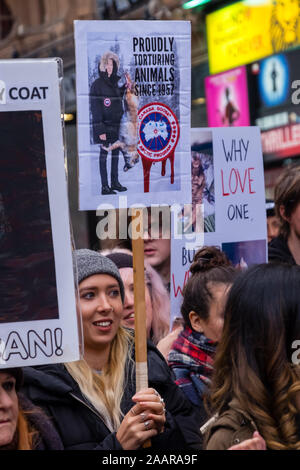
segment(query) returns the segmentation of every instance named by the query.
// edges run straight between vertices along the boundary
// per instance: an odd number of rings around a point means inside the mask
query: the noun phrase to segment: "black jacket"
[[[275,262],[286,263],[292,265],[296,265],[296,263],[288,247],[287,242],[284,237],[281,235],[271,240],[271,241],[268,246],[268,260],[273,263]]]
[[[62,364],[56,364],[24,369],[24,391],[31,400],[46,411],[52,418],[66,450],[123,450],[114,433],[111,433],[100,416],[86,400],[83,396],[78,386]],[[153,345],[148,343],[148,364],[149,386],[155,388],[165,400],[167,422],[165,426],[165,432],[152,439],[152,449],[201,449],[201,440],[198,420],[194,409],[174,382],[171,372],[163,357]],[[130,398],[135,394],[135,375],[132,362],[128,360],[126,376],[130,377],[125,387],[121,407],[124,416],[134,405]]]
[[[100,72],[100,76],[93,83],[90,90],[90,104],[92,117],[93,133],[93,139],[95,144],[102,142],[98,135],[107,134],[107,143],[112,143],[118,140],[120,123],[123,113],[123,105],[122,101],[125,87],[119,88],[118,85],[119,76],[114,73],[109,78],[106,72]]]

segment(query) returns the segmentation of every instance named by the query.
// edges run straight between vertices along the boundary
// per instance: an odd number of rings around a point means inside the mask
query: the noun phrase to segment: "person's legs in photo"
[[[119,153],[119,148],[112,150],[111,155],[112,160],[111,163],[111,190],[113,190],[121,192],[127,191],[127,188],[124,186],[122,186],[118,179],[118,173]]]
[[[107,168],[107,157],[108,153],[101,145],[99,160],[100,175],[101,179],[102,189],[101,194],[103,195],[116,194],[108,185]]]

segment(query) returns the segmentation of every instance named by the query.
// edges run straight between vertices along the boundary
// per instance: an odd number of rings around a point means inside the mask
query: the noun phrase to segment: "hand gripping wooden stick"
[[[147,351],[146,317],[145,298],[145,286],[144,263],[144,240],[140,237],[135,240],[133,236],[132,242],[133,258],[134,284],[134,300],[135,322],[135,349],[136,371],[136,392],[148,387]],[[151,447],[151,441],[149,440],[144,443],[143,447]]]

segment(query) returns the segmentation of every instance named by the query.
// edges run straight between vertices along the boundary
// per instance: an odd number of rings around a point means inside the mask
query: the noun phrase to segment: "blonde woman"
[[[25,376],[25,389],[32,401],[44,408],[51,417],[61,437],[65,449],[126,450],[135,450],[141,447],[146,440],[151,439],[154,448],[166,448],[191,445],[199,445],[199,437],[193,415],[188,403],[184,401],[180,390],[174,385],[168,368],[157,351],[153,348],[148,352],[149,387],[135,394],[135,377],[132,335],[121,326],[124,296],[124,286],[118,270],[114,263],[99,253],[89,250],[77,250],[74,255],[77,261],[79,289],[79,301],[82,314],[85,352],[83,360],[73,363],[27,368]],[[187,431],[187,437],[183,436],[182,429]],[[180,427],[176,424],[179,416]],[[183,425],[181,430],[181,417]]]

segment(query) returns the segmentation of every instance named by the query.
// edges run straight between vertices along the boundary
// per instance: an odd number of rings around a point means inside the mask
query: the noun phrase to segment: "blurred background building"
[[[90,19],[113,20],[119,19],[174,20],[190,20],[192,27],[192,127],[248,125],[260,125],[264,155],[266,196],[272,199],[275,180],[285,166],[300,163],[300,95],[297,90],[300,85],[297,81],[297,67],[300,57],[300,1],[290,0],[238,0],[234,1],[212,0],[25,0],[0,0],[0,58],[28,58],[61,57],[64,63],[65,124],[66,129],[68,177],[70,208],[76,244],[77,248],[97,245],[96,230],[97,218],[94,212],[78,212],[76,125],[75,61],[73,32],[73,20],[78,19]]]

